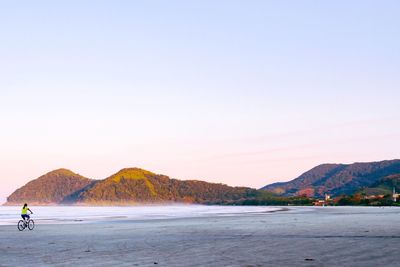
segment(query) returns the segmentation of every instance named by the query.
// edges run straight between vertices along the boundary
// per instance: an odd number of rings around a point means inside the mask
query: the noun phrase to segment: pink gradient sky
[[[55,3],[50,1],[37,1],[23,4],[3,3],[0,10],[1,40],[0,45],[0,201],[28,181],[56,168],[67,168],[91,178],[104,178],[125,167],[139,167],[180,179],[198,179],[235,185],[258,187],[274,182],[292,179],[313,166],[327,162],[344,163],[400,158],[400,110],[397,105],[400,98],[400,33],[399,4],[395,1],[351,1],[331,3],[310,1],[256,1],[249,3],[237,1],[207,1],[195,2],[177,1],[159,2],[95,1]]]

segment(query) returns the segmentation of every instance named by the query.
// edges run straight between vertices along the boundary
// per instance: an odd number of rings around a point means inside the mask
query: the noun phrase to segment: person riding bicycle
[[[34,213],[28,208],[28,204],[26,203],[25,203],[22,209],[21,216],[24,220],[29,220],[30,218],[30,217],[27,213],[28,210],[32,215]]]

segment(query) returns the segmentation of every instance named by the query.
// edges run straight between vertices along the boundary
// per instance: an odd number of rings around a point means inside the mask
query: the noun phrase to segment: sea
[[[221,206],[199,205],[183,205],[156,205],[140,206],[118,207],[111,207],[67,206],[31,206],[30,208],[34,214],[30,217],[35,220],[35,224],[68,224],[91,223],[97,223],[113,221],[146,220],[170,219],[177,218],[205,217],[218,216],[233,216],[246,214],[265,213],[281,209],[277,207],[253,206]],[[21,219],[20,215],[22,207],[16,206],[0,206],[0,225],[11,225],[16,224]]]

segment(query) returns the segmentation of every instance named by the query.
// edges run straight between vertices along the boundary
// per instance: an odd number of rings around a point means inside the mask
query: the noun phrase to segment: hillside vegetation
[[[400,172],[400,160],[387,160],[387,161],[347,164],[323,164],[313,168],[299,176],[299,177],[289,182],[272,184],[264,187],[262,189],[284,196],[299,196],[304,195],[312,197],[323,197],[326,193],[334,196],[345,195],[349,195],[365,187],[369,187],[378,182],[385,177],[390,175],[399,174]]]
[[[137,168],[124,169],[113,175],[97,183],[91,188],[83,192],[77,197],[76,202],[80,203],[105,204],[109,203],[114,204],[133,203],[137,202],[144,203],[171,202],[206,203],[227,202],[249,197],[255,194],[256,190],[242,187],[232,187],[222,184],[209,183],[201,181],[192,181],[194,180],[185,181],[169,178],[168,176],[155,174],[151,172]]]
[[[29,182],[25,185],[18,189],[7,198],[7,203],[5,204],[12,205],[12,204],[19,205],[26,202],[34,204],[55,204],[61,202],[71,194],[88,186],[94,182],[94,180],[89,179],[66,169],[59,169],[48,173],[36,179]]]
[[[394,188],[396,192],[400,192],[400,174],[395,174],[397,175],[392,175],[385,177],[369,187],[364,188],[358,192],[362,195],[368,195],[366,196],[373,195],[388,195],[392,194]]]
[[[122,170],[111,176],[103,180],[92,180],[82,177],[67,170],[62,169],[51,172],[30,182],[21,188],[15,191],[8,199],[7,204],[19,204],[25,202],[40,204],[71,204],[94,205],[129,205],[141,203],[154,203],[177,202],[207,204],[228,204],[247,199],[256,197],[257,190],[244,187],[233,187],[222,184],[203,182],[205,181],[188,180],[184,181],[170,178],[168,176],[156,174],[139,168],[128,168]]]
[[[390,160],[377,162],[346,164],[323,164],[315,167],[289,182],[271,184],[259,190],[245,187],[232,187],[224,184],[212,183],[195,180],[181,180],[175,179],[138,168],[129,168],[123,169],[107,178],[102,180],[92,180],[65,169],[61,169],[50,172],[30,182],[18,189],[8,197],[6,205],[19,205],[25,202],[32,204],[113,205],[129,205],[159,203],[187,203],[233,205],[313,205],[317,199],[323,198],[325,194],[330,194],[334,201],[330,204],[349,205],[394,205],[391,194],[394,187],[398,193],[400,189],[400,160]]]

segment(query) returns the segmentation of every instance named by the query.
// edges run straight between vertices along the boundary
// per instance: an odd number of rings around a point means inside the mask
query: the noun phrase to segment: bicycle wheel
[[[33,230],[34,226],[34,221],[33,220],[29,220],[28,224],[28,228],[29,230]]]
[[[26,226],[25,227],[25,222],[22,220],[21,219],[18,223],[18,229],[19,231],[23,231],[24,230]]]

